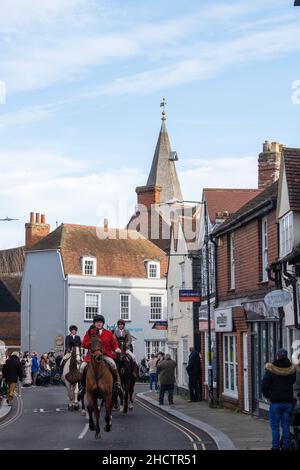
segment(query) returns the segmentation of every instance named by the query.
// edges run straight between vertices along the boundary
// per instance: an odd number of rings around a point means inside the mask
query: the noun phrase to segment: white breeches
[[[116,370],[117,367],[114,360],[113,359],[109,357],[104,355],[103,358],[108,364],[111,368]],[[80,372],[82,375],[85,369],[85,368],[88,364],[87,362],[83,362],[80,367]]]
[[[126,350],[126,354],[128,354],[131,358],[133,361],[134,362],[136,362],[136,359],[133,353],[128,349]]]

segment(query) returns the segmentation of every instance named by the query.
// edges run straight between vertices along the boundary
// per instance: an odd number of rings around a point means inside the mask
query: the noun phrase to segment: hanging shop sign
[[[274,308],[278,307],[282,307],[286,305],[292,301],[291,295],[289,291],[281,289],[282,290],[275,290],[268,293],[264,298],[264,302],[270,307],[274,307]]]
[[[218,332],[232,332],[233,327],[232,326],[232,309],[230,308],[228,309],[224,309],[220,310],[216,309],[215,312],[215,331]]]
[[[191,290],[183,289],[185,290],[180,289],[182,290],[179,290],[179,301],[182,302],[201,302],[201,295],[199,290],[194,290],[196,289]]]
[[[167,330],[168,328],[168,322],[166,321],[158,321],[153,324],[152,329],[159,330]]]

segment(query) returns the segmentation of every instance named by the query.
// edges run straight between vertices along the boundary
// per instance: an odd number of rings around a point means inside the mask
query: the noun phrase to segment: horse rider
[[[73,346],[76,347],[81,347],[81,339],[79,335],[77,335],[78,329],[77,325],[72,325],[68,328],[70,333],[66,336],[65,341],[65,353],[61,361],[61,369],[66,360],[70,358]],[[62,369],[61,372],[62,374]]]
[[[132,347],[132,337],[129,331],[125,327],[125,322],[123,319],[119,319],[117,323],[117,327],[115,331],[114,330],[114,335],[117,341],[118,342],[121,338],[125,338],[126,344],[126,354],[131,358],[133,363],[136,363],[136,359],[131,349]]]
[[[89,350],[82,363],[80,369],[82,379],[81,384],[80,395],[85,395],[85,385],[87,369],[87,366],[91,359],[90,344],[90,340],[89,333],[94,332],[98,335],[101,341],[103,353],[103,358],[108,366],[113,376],[114,384],[114,390],[118,392],[121,388],[120,378],[115,361],[117,354],[121,353],[121,351],[117,344],[113,335],[111,331],[107,329],[104,329],[105,319],[102,315],[95,315],[93,319],[93,323],[87,331],[82,342],[82,347]]]

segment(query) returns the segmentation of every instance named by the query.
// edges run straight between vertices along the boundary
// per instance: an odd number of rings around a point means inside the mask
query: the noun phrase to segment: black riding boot
[[[78,399],[80,399],[84,397],[86,390],[86,378],[88,366],[86,366],[84,370],[82,378],[80,382],[79,390],[78,395]]]
[[[114,382],[113,386],[114,390],[115,391],[117,392],[121,390],[121,384],[119,374],[117,368],[115,369],[111,369],[113,376],[113,382]]]

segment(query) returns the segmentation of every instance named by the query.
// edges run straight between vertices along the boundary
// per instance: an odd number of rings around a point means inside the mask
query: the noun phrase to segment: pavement
[[[239,412],[233,411],[223,408],[210,408],[207,401],[195,402],[190,403],[187,398],[181,395],[174,395],[174,406],[160,406],[158,403],[158,393],[149,391],[137,394],[140,399],[145,401],[169,414],[178,418],[204,431],[213,438],[220,450],[269,450],[271,447],[271,432],[268,421],[261,419]]]

